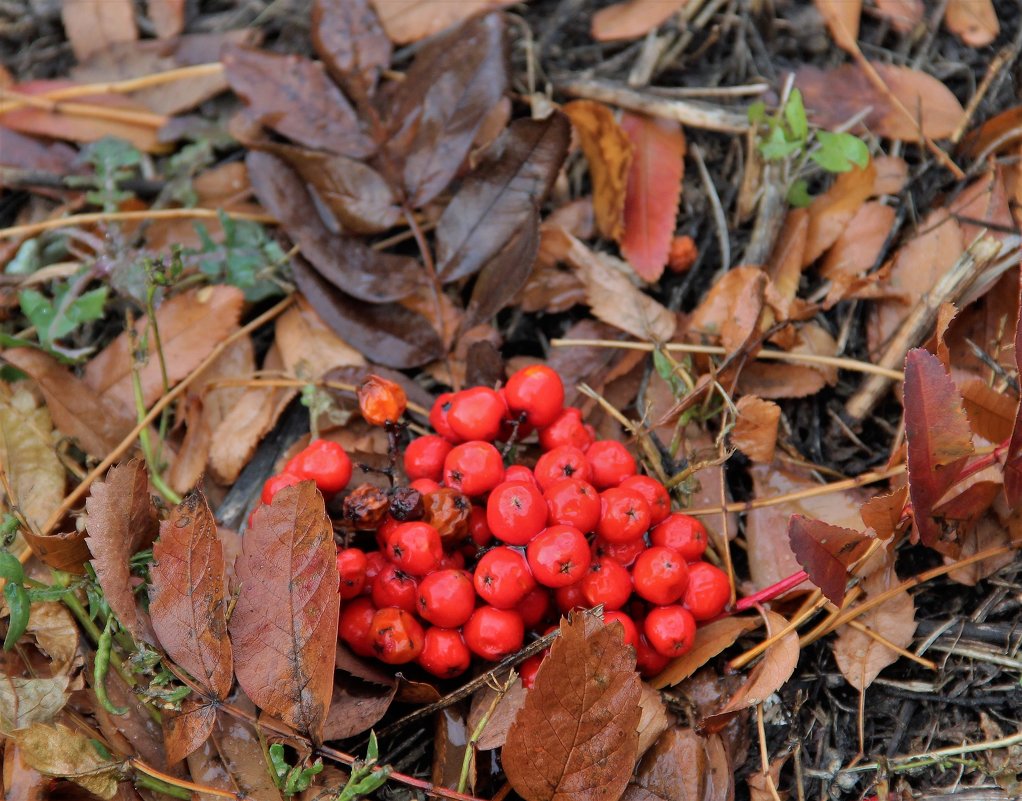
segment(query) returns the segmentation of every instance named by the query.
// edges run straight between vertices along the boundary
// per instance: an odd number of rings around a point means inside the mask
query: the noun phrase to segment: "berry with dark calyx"
[[[403,466],[409,481],[426,478],[439,482],[442,478],[444,461],[453,446],[446,438],[436,435],[426,435],[413,438],[405,449],[403,456]]]
[[[420,617],[433,624],[445,628],[457,628],[467,621],[475,607],[476,594],[471,574],[464,570],[446,569],[431,573],[423,578],[419,584],[417,610]]]
[[[284,472],[268,478],[262,488],[260,499],[263,504],[267,505],[271,504],[273,499],[278,492],[285,487],[293,485],[308,479],[288,472]]]
[[[429,673],[443,679],[456,677],[465,671],[471,663],[471,654],[460,631],[432,626],[425,631],[423,648],[417,659],[417,663]]]
[[[377,609],[369,598],[361,597],[343,605],[340,613],[338,627],[338,635],[357,655],[365,657],[374,656],[371,632],[372,621]]]
[[[377,608],[392,607],[400,608],[413,614],[417,611],[418,585],[416,579],[402,571],[395,564],[387,564],[379,572],[372,584],[371,596],[373,603]]]
[[[536,654],[522,662],[518,668],[519,675],[521,679],[522,685],[526,690],[532,689],[535,683],[536,677],[545,657],[545,654]]]
[[[650,516],[649,507],[645,499],[637,491],[619,488],[611,488],[601,492],[601,516],[596,528],[597,534],[610,542],[626,542],[642,536],[649,528]]]
[[[549,591],[543,587],[537,586],[524,597],[516,607],[516,611],[521,615],[524,625],[528,628],[535,628],[547,618],[551,605],[551,600]]]
[[[513,609],[535,588],[536,583],[525,557],[514,549],[504,546],[499,546],[488,551],[479,561],[474,572],[474,585],[479,596],[489,605],[502,609]]]
[[[409,522],[398,525],[388,537],[386,545],[386,555],[394,564],[404,572],[414,576],[423,576],[435,569],[443,555],[442,543],[438,531],[432,526],[423,522]]]
[[[640,555],[646,550],[647,546],[644,537],[640,536],[636,539],[619,542],[610,542],[601,537],[595,538],[592,544],[592,551],[594,558],[608,557],[615,560],[624,567],[628,568],[632,566]]]
[[[443,545],[450,546],[460,541],[468,534],[471,514],[471,503],[465,495],[455,489],[441,487],[422,497],[423,507],[422,521],[434,527],[439,532]]]
[[[342,600],[352,599],[360,595],[365,584],[368,561],[366,554],[362,550],[355,548],[349,548],[338,551],[336,559],[340,579],[339,586],[339,592]]]
[[[632,569],[633,584],[637,595],[653,604],[663,606],[675,603],[684,595],[689,582],[689,571],[685,560],[678,552],[664,546],[652,546],[638,557]]]
[[[357,389],[357,397],[363,418],[372,425],[382,426],[397,423],[407,408],[407,395],[400,385],[374,374],[366,377]]]
[[[382,661],[388,664],[404,664],[415,660],[423,650],[424,642],[424,632],[420,623],[410,614],[402,609],[390,607],[379,609],[372,619],[371,630],[375,655]]]
[[[503,461],[499,452],[491,443],[480,441],[470,441],[457,446],[446,456],[444,468],[444,482],[447,486],[473,497],[485,494],[502,482],[504,474]]]
[[[573,446],[585,452],[594,441],[594,438],[583,422],[580,410],[574,407],[567,407],[562,410],[551,424],[540,430],[538,435],[541,448],[546,451],[562,446]]]
[[[639,632],[632,618],[623,612],[618,610],[613,610],[609,611],[605,611],[603,617],[605,626],[609,626],[615,622],[621,625],[622,629],[622,634],[624,643],[637,649],[639,642]]]
[[[650,610],[644,621],[643,630],[647,640],[652,648],[661,655],[670,658],[678,657],[690,650],[694,642],[696,631],[696,622],[689,611],[678,605],[657,606]]]
[[[452,443],[458,443],[462,439],[453,431],[447,418],[451,403],[454,397],[454,393],[442,393],[434,402],[429,414],[429,422],[433,429],[442,437]]]
[[[650,509],[651,525],[656,525],[665,519],[671,512],[671,501],[670,496],[663,484],[650,476],[640,475],[627,477],[618,487],[635,491],[644,497]]]
[[[635,460],[624,445],[619,442],[608,440],[594,442],[586,452],[586,456],[590,463],[592,474],[591,482],[600,490],[617,486],[625,479],[635,474],[637,469]]]
[[[697,621],[705,621],[713,619],[723,612],[730,600],[731,588],[727,574],[718,568],[705,562],[698,561],[688,565],[689,577],[688,585],[683,598],[684,605]]]
[[[588,605],[583,591],[582,580],[574,584],[554,589],[554,601],[560,613],[565,614],[571,611],[587,608]]]
[[[371,594],[374,583],[376,579],[383,570],[391,564],[382,551],[377,550],[366,553],[366,559],[365,580],[362,593],[367,595]]]
[[[473,653],[482,658],[491,661],[498,661],[521,648],[524,640],[524,626],[520,615],[513,610],[499,609],[488,605],[477,608],[463,628],[463,633],[466,644]]]
[[[659,654],[650,644],[644,634],[640,630],[638,643],[636,650],[636,666],[641,676],[645,678],[651,678],[661,673],[670,662],[670,658]]]
[[[487,523],[490,530],[495,537],[510,545],[527,545],[546,525],[548,513],[545,499],[536,486],[531,484],[504,481],[491,492],[487,501]]]
[[[581,581],[581,587],[587,606],[592,607],[602,603],[606,612],[619,609],[627,602],[632,590],[631,577],[627,570],[612,559],[604,558],[591,564],[589,571]]]
[[[418,491],[410,487],[395,487],[389,493],[389,510],[392,517],[397,520],[403,522],[415,521],[423,517],[424,511],[422,496]]]
[[[532,470],[522,465],[511,465],[506,468],[505,472],[504,481],[530,484],[538,488],[539,485]]]
[[[587,573],[591,560],[590,550],[584,534],[575,527],[559,525],[546,528],[528,544],[527,559],[536,581],[544,586],[554,588],[567,586],[581,580]]]
[[[574,478],[589,482],[591,477],[591,468],[586,458],[586,454],[579,449],[572,446],[560,446],[543,454],[539,459],[534,470],[535,477],[541,488],[545,491],[554,484],[565,479]]]
[[[457,392],[452,399],[447,415],[447,420],[451,427],[462,440],[478,440],[493,441],[500,433],[502,424],[508,414],[507,406],[498,391],[484,387],[474,387]]]
[[[697,519],[686,514],[675,513],[667,517],[650,531],[650,540],[655,545],[661,545],[672,548],[680,553],[686,561],[693,562],[702,558],[707,546],[707,532],[702,523]]]
[[[340,444],[322,439],[318,439],[313,441],[286,463],[284,471],[315,481],[317,487],[324,496],[331,496],[346,488],[352,476],[353,469],[350,459]]]
[[[355,530],[373,530],[378,528],[387,515],[390,502],[386,492],[381,488],[368,484],[362,484],[356,488],[343,499],[343,517]]]
[[[551,424],[563,408],[564,398],[564,388],[562,380],[555,370],[545,365],[532,365],[519,370],[510,377],[504,388],[508,406],[512,413],[524,412],[529,425],[538,429]]]
[[[601,507],[600,496],[592,485],[580,478],[569,478],[555,483],[546,489],[544,496],[547,506],[549,525],[570,525],[584,532],[594,531],[600,519]]]

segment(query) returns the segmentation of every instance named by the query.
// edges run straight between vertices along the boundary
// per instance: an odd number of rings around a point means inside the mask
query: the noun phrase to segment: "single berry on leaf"
[[[562,446],[573,446],[585,452],[594,441],[594,438],[583,422],[580,410],[574,407],[568,407],[561,411],[551,424],[540,430],[538,435],[541,448],[546,451]]]
[[[607,440],[595,441],[585,453],[590,465],[593,485],[602,490],[608,488],[617,486],[625,479],[636,474],[636,462],[625,446],[619,442]]]
[[[471,575],[467,571],[455,569],[446,569],[431,573],[423,578],[419,584],[417,610],[420,617],[436,626],[444,628],[457,628],[467,621],[475,607],[476,595]]]
[[[546,525],[548,512],[546,502],[536,485],[506,481],[493,489],[487,500],[486,517],[489,529],[495,537],[510,545],[527,545]]]
[[[444,460],[454,446],[446,439],[437,435],[426,435],[417,437],[410,442],[404,451],[403,460],[404,470],[410,482],[419,479],[430,479],[437,482],[442,481]]]
[[[689,576],[688,585],[684,595],[684,605],[697,621],[705,621],[713,619],[722,613],[730,600],[731,589],[727,574],[718,568],[705,562],[698,561],[688,565]]]
[[[447,486],[473,497],[485,494],[502,482],[504,474],[503,461],[499,452],[491,443],[479,441],[471,441],[455,446],[445,459],[444,470],[444,482]]]
[[[308,479],[288,472],[284,472],[268,478],[262,488],[260,499],[263,504],[270,505],[277,492],[284,488]]]
[[[371,627],[373,649],[377,658],[388,664],[404,664],[415,660],[422,651],[424,644],[424,632],[421,625],[413,616],[403,609],[391,607],[378,610],[373,617]]]
[[[363,418],[372,425],[381,426],[398,422],[407,408],[407,397],[402,387],[397,383],[373,374],[366,377],[357,389],[357,397]]]
[[[425,630],[423,648],[417,659],[418,664],[431,674],[440,678],[452,678],[461,674],[470,666],[471,654],[459,630],[431,626]]]
[[[379,572],[372,584],[371,597],[374,604],[377,608],[396,607],[414,614],[417,608],[418,590],[417,581],[410,575],[402,571],[395,564],[387,564]]]
[[[601,516],[596,528],[597,534],[612,543],[630,541],[642,536],[649,528],[650,518],[649,506],[643,496],[633,490],[618,488],[611,488],[601,492]]]
[[[671,501],[670,496],[663,484],[650,476],[640,475],[634,475],[625,479],[619,484],[620,488],[636,491],[645,498],[650,508],[651,525],[656,525],[665,519],[671,512]]]
[[[572,478],[580,479],[588,482],[591,477],[591,468],[584,452],[577,448],[568,445],[558,447],[543,454],[538,460],[534,470],[534,475],[541,488],[545,491],[554,484],[565,479]]]
[[[358,548],[347,548],[339,551],[336,560],[340,578],[339,591],[342,600],[352,599],[360,595],[365,584],[368,561],[366,554]]]
[[[624,606],[632,592],[631,576],[626,569],[612,559],[604,558],[591,564],[589,571],[581,581],[581,587],[587,606],[592,607],[602,603],[606,611],[613,611]]]
[[[457,392],[452,399],[447,415],[448,424],[462,440],[478,440],[493,441],[500,433],[502,424],[508,413],[504,400],[495,390],[484,387],[474,387]]]
[[[692,648],[696,632],[696,621],[688,610],[678,605],[657,606],[650,610],[645,619],[643,629],[649,643],[655,651],[665,657],[674,658],[682,655]]]
[[[474,572],[474,585],[479,596],[490,605],[502,609],[510,609],[515,607],[535,588],[536,583],[525,557],[514,549],[504,546],[499,546],[488,551],[479,561]]]
[[[581,531],[571,526],[553,526],[545,529],[529,543],[527,550],[528,561],[536,581],[547,587],[554,588],[566,586],[575,583],[583,578],[588,570],[591,560],[590,550],[585,537]]]
[[[669,547],[679,552],[688,562],[693,562],[702,558],[707,546],[707,532],[702,523],[697,519],[685,514],[676,513],[670,515],[650,531],[650,539],[653,544]]]
[[[684,594],[689,582],[689,571],[685,560],[677,551],[663,546],[652,546],[638,557],[632,569],[633,584],[637,595],[653,604],[662,606],[676,603]]]
[[[549,425],[555,420],[563,406],[564,398],[564,388],[562,380],[556,371],[544,365],[532,365],[519,370],[510,377],[504,389],[509,409],[513,412],[524,412],[529,425],[539,428]]]
[[[319,439],[313,441],[287,462],[283,472],[288,472],[314,481],[322,494],[326,496],[332,496],[345,488],[351,479],[353,471],[351,461],[341,445],[335,442]]]
[[[375,656],[374,652],[371,633],[372,620],[377,610],[371,600],[361,596],[343,605],[339,616],[338,631],[339,638],[345,642],[355,654],[365,657]]]
[[[498,609],[492,606],[482,606],[477,608],[463,628],[463,634],[467,645],[474,654],[489,661],[498,661],[521,648],[524,640],[524,626],[520,615],[512,610]]]
[[[601,499],[595,488],[586,481],[576,478],[569,478],[557,482],[548,487],[544,494],[547,506],[549,525],[570,525],[584,532],[594,531],[600,519],[601,507]]]

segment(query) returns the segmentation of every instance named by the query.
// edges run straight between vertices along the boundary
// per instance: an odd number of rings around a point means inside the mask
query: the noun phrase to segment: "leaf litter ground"
[[[1010,347],[1018,276],[1011,270],[979,287],[960,287],[948,295],[959,311],[933,309],[914,325],[905,322],[925,291],[953,268],[961,253],[985,226],[1004,239],[1016,230],[1011,210],[1018,201],[1019,177],[1011,172],[1011,150],[998,149],[997,133],[974,128],[1012,106],[1011,75],[1017,68],[1017,14],[1009,4],[951,2],[944,25],[918,3],[877,3],[851,33],[846,4],[825,3],[780,5],[756,18],[738,7],[733,12],[690,4],[687,28],[668,23],[654,39],[641,39],[646,27],[663,22],[663,9],[638,0],[625,9],[603,9],[596,25],[593,14],[608,4],[539,0],[516,8],[522,19],[509,27],[511,69],[506,80],[517,94],[541,104],[531,93],[552,87],[559,103],[575,96],[607,102],[596,90],[600,81],[616,84],[620,106],[626,109],[622,84],[700,87],[769,85],[767,100],[776,103],[788,72],[798,71],[797,83],[818,124],[832,130],[871,106],[867,123],[873,134],[909,140],[936,139],[962,164],[976,167],[969,181],[957,181],[933,153],[920,146],[885,143],[881,151],[892,155],[893,175],[879,175],[881,159],[875,159],[869,173],[847,172],[834,183],[815,173],[808,187],[819,194],[801,219],[775,205],[773,216],[756,212],[770,206],[750,195],[749,186],[769,186],[770,164],[759,163],[740,138],[686,124],[678,151],[689,150],[680,199],[669,188],[646,187],[641,198],[658,208],[679,209],[677,219],[655,221],[694,243],[695,261],[678,273],[668,268],[656,287],[637,293],[627,267],[615,255],[631,259],[636,273],[654,279],[665,266],[664,238],[651,246],[648,232],[621,228],[638,206],[628,202],[630,176],[603,151],[610,176],[600,180],[583,137],[583,155],[572,155],[561,187],[552,186],[554,176],[541,173],[523,192],[540,198],[552,190],[555,197],[539,210],[506,193],[498,195],[522,235],[494,246],[501,226],[483,215],[476,222],[463,212],[446,219],[433,207],[438,275],[446,283],[481,270],[474,290],[431,298],[415,262],[416,250],[401,243],[386,248],[388,282],[364,270],[331,277],[330,268],[374,263],[363,240],[347,238],[341,251],[331,232],[314,230],[304,184],[313,185],[347,227],[369,237],[383,221],[399,220],[400,211],[379,172],[362,163],[372,145],[356,138],[329,159],[335,178],[324,167],[324,157],[299,148],[324,145],[320,140],[302,138],[324,124],[314,105],[299,106],[309,117],[263,117],[263,123],[293,142],[251,141],[253,127],[233,131],[249,148],[248,173],[261,207],[286,224],[285,246],[298,245],[305,260],[293,262],[294,282],[312,298],[332,297],[331,306],[297,303],[279,318],[274,331],[260,329],[252,347],[247,337],[213,355],[213,348],[238,330],[223,314],[199,315],[224,327],[173,359],[170,382],[180,381],[201,364],[208,391],[202,402],[184,403],[176,412],[187,424],[188,465],[175,463],[169,474],[176,492],[187,492],[208,469],[207,487],[212,503],[253,492],[270,471],[271,456],[261,473],[244,471],[247,463],[260,464],[259,453],[281,452],[292,444],[279,438],[293,412],[285,411],[302,386],[354,386],[365,372],[366,361],[407,370],[394,378],[419,378],[407,391],[426,405],[423,389],[455,383],[494,383],[509,362],[547,354],[571,388],[583,380],[631,418],[644,418],[664,445],[672,442],[677,413],[666,415],[684,394],[682,374],[661,352],[654,371],[647,356],[601,348],[543,348],[542,342],[559,337],[608,340],[627,338],[672,340],[679,324],[671,311],[691,315],[697,329],[732,352],[754,345],[768,332],[776,346],[796,353],[849,355],[876,364],[893,351],[892,338],[904,331],[906,347],[928,345],[933,353],[913,352],[903,398],[886,384],[868,387],[857,373],[832,371],[804,364],[780,371],[754,361],[736,376],[722,370],[717,374],[741,395],[732,444],[738,448],[722,471],[711,465],[703,468],[691,505],[716,508],[727,498],[737,503],[813,488],[820,480],[833,481],[905,463],[901,448],[906,446],[911,503],[922,545],[901,544],[896,562],[873,547],[875,565],[855,567],[865,578],[850,590],[858,600],[875,598],[907,578],[942,571],[945,554],[958,559],[1014,541],[1018,522],[1003,499],[994,501],[1000,476],[979,470],[955,501],[944,496],[972,443],[953,394],[962,392],[972,434],[996,445],[1011,433],[1015,407],[1004,409],[992,385],[1017,395],[1017,366]],[[677,723],[640,761],[625,798],[727,798],[736,789],[739,797],[773,798],[767,774],[782,792],[855,798],[886,792],[898,797],[1013,797],[1022,768],[1017,742],[989,751],[954,750],[958,744],[1010,739],[1022,714],[1015,626],[1021,577],[1008,552],[943,574],[913,590],[910,606],[902,594],[877,605],[859,621],[883,635],[891,646],[924,653],[915,661],[848,626],[836,638],[820,639],[810,625],[800,630],[803,640],[797,667],[790,668],[792,634],[772,645],[744,685],[718,673],[720,659],[664,693],[663,699]],[[34,379],[42,396],[4,399],[5,431],[32,416],[34,429],[50,430],[38,416],[47,408],[54,427],[97,461],[113,450],[133,426],[136,411],[126,372],[104,367],[97,356],[77,379],[44,354],[24,350],[3,356]],[[843,570],[862,555],[864,542],[858,507],[874,493],[856,488],[815,499],[808,497],[785,505],[779,515],[768,507],[727,519],[728,532],[740,540],[731,550],[742,594],[753,594],[803,567],[825,591],[832,588],[835,555],[826,545],[829,528],[804,530],[794,557],[776,556],[778,541],[786,546],[787,517],[793,512],[837,528],[853,556],[836,560]],[[92,58],[93,78],[79,65],[79,80],[108,80],[126,76],[104,73],[93,51],[101,49],[82,30],[99,23],[104,47],[130,46],[141,34],[128,13],[97,22],[80,3],[67,3],[62,22],[69,34],[62,34],[59,9],[37,7],[6,21],[0,36],[0,53],[13,82],[71,76],[73,64]],[[303,8],[224,3],[187,19],[186,32],[218,35],[252,26],[244,43],[309,59],[309,16]],[[221,676],[206,695],[249,713],[225,723],[187,763],[194,781],[213,774],[221,761],[255,797],[280,797],[260,760],[247,699],[225,698]],[[16,190],[4,194],[4,224],[24,223],[53,215],[53,202],[45,196],[47,178],[83,171],[66,145],[46,144],[43,152],[18,139],[19,157],[36,167],[32,176],[17,175]],[[349,681],[332,695],[361,699],[367,722],[380,730],[438,698],[421,682],[397,680],[348,665]],[[444,777],[446,762],[462,767],[456,743],[467,735],[458,713],[446,716],[446,733],[438,736],[429,721],[406,726],[401,747],[396,738],[383,742],[385,760],[410,775]],[[547,138],[556,152],[556,121],[530,133],[520,120],[490,157],[493,167],[487,172],[485,151],[472,163],[479,186],[459,175],[460,206],[470,211],[504,173],[525,179],[512,158],[534,137]],[[261,708],[317,739],[322,720],[286,686],[259,688],[239,672],[239,681]],[[127,366],[123,318],[108,312],[104,319],[76,331],[69,345],[94,348],[112,363],[119,346],[118,368]],[[461,160],[438,170],[422,148],[402,169],[415,205],[445,190]],[[60,729],[60,764],[68,774],[87,765],[95,779],[91,791],[106,793],[116,774],[65,727]],[[385,437],[354,419],[332,433],[366,462],[380,463],[387,450]],[[702,426],[691,424],[686,431],[686,447],[672,456],[658,455],[673,474],[692,462],[711,462],[716,453]],[[922,130],[864,75],[861,63],[842,56],[838,46],[884,63],[881,73],[899,101],[913,107],[923,106]],[[147,743],[140,720],[133,736],[102,710],[96,712],[102,734],[129,744],[123,755],[139,754],[154,762],[155,743]],[[883,500],[870,502],[869,526],[883,537],[905,535],[901,512],[905,498],[896,494],[887,511]],[[125,558],[137,549],[122,541],[91,549],[101,581],[112,570],[129,582]],[[454,41],[483,70],[494,52],[492,26],[481,26]],[[399,47],[416,38],[431,20],[407,13],[383,16],[383,26]],[[29,536],[38,549],[63,554],[65,568],[74,564],[82,542],[69,522],[61,537]],[[802,595],[773,605],[789,621],[814,604],[840,603],[834,591],[822,598]],[[219,188],[200,196],[200,206],[232,208],[225,199],[249,194],[247,187]],[[621,13],[640,33],[616,43],[598,31]],[[153,361],[140,373],[146,407],[165,390]],[[616,422],[595,402],[582,396],[601,435],[623,436]],[[55,134],[78,142],[81,131],[57,128],[53,119],[2,129]],[[966,132],[954,129],[979,86],[983,88],[961,148],[950,148],[946,139]],[[117,614],[123,626],[144,642],[149,622],[133,609]],[[159,243],[195,236],[190,226],[146,234],[153,254]],[[3,449],[12,464],[32,453],[32,437],[12,441],[8,434]],[[423,45],[396,51],[395,66],[413,76]],[[210,644],[175,643],[159,638],[178,665],[188,666],[188,657],[175,657],[174,648],[206,655]],[[428,85],[445,53],[427,45],[420,80]],[[451,133],[452,146],[469,148],[478,139],[482,121]],[[201,707],[187,710],[187,737],[213,724]],[[1004,484],[1012,498],[1020,448],[1010,444]],[[163,12],[165,30],[175,30],[173,3],[150,3],[153,24]],[[499,287],[501,274],[532,259],[538,253],[532,281],[524,273]],[[727,652],[733,657],[760,641],[740,631],[727,631],[722,640],[744,644]],[[293,382],[267,386],[249,381],[257,365]],[[53,659],[53,645],[29,622],[29,646]],[[535,227],[556,205],[557,231],[538,240]],[[387,65],[391,49],[355,54],[356,63]],[[110,510],[127,519],[105,522],[104,533],[129,524],[129,514],[149,514],[132,506]],[[331,49],[343,64],[343,46],[321,30],[316,44],[320,52]],[[106,487],[129,481],[133,462],[105,474]],[[63,470],[51,458],[38,474],[64,486]],[[745,263],[764,264],[764,270],[744,268],[728,284],[721,271]],[[30,783],[32,765],[12,757],[14,775]],[[170,300],[157,314],[170,315],[164,330],[196,324],[166,311]],[[707,366],[674,352],[673,359],[697,375]],[[159,70],[216,59],[182,57],[160,64]],[[156,140],[149,134],[130,137],[140,148],[158,150]],[[259,611],[239,598],[240,626]],[[596,192],[596,220],[577,200]],[[274,208],[271,191],[259,188],[261,179],[283,193],[280,208]],[[235,288],[221,286],[222,302],[237,308]],[[54,670],[58,697],[64,674],[81,681],[80,666],[69,673]],[[634,147],[645,147],[627,122],[619,125]],[[224,601],[222,586],[201,597],[215,606]],[[956,521],[957,541],[945,543],[947,520]],[[487,769],[476,764],[479,791],[485,795]],[[342,743],[351,750],[364,748],[361,733]],[[246,97],[241,78],[231,80],[229,59],[228,79],[239,96]],[[43,498],[36,526],[54,510]],[[985,185],[981,179],[987,157],[996,159]],[[529,780],[519,778],[514,787],[530,798]],[[914,771],[902,770],[913,763],[895,759],[904,754],[917,755]],[[370,66],[355,83],[379,80]],[[101,485],[94,485],[90,500],[103,505]],[[31,733],[18,746],[36,755]],[[775,612],[761,631],[782,627]],[[167,170],[155,191],[165,190],[174,170]],[[903,402],[913,415],[902,434]],[[227,228],[221,221],[210,226],[218,240]],[[931,435],[957,416],[944,438]],[[242,546],[225,556],[231,571]],[[822,255],[820,273],[803,269]],[[334,130],[351,124],[343,114],[331,125]],[[301,180],[285,189],[278,183],[298,174]],[[4,309],[16,309],[16,297],[7,293]],[[249,294],[255,284],[228,280]],[[691,790],[692,796],[675,795],[679,782]],[[850,235],[858,224],[872,239]],[[494,91],[499,98],[501,85],[489,84],[478,91]],[[323,74],[323,93],[337,92]],[[481,325],[506,305],[493,326]],[[26,512],[25,488],[14,489]],[[132,55],[147,66],[138,74],[153,73],[152,63]],[[465,247],[475,235],[484,238],[479,247]],[[758,706],[757,687],[765,689],[766,702]],[[889,775],[875,763],[889,757]],[[236,149],[220,152],[236,159],[243,155]],[[890,488],[896,493],[904,485],[895,477]],[[133,536],[144,536],[144,527],[132,526]],[[287,162],[292,170],[282,174],[276,165]],[[256,58],[255,67],[266,70],[268,61]],[[606,236],[601,245],[594,244],[599,229]],[[875,266],[890,272],[878,281]],[[756,750],[761,733],[764,764]],[[502,725],[510,727],[515,716],[506,714]],[[498,111],[494,131],[505,127]],[[317,696],[329,702],[330,692],[322,689]],[[887,367],[902,370],[902,357]],[[359,89],[341,81],[349,95]],[[964,390],[968,381],[979,382],[969,393]],[[866,697],[854,689],[868,683]],[[208,294],[199,301],[217,307]],[[125,603],[108,595],[111,607]],[[502,791],[498,775],[491,792]],[[346,390],[338,388],[342,411]],[[949,753],[924,756],[945,747]],[[888,64],[903,70],[896,77]],[[524,157],[525,168],[538,166]]]

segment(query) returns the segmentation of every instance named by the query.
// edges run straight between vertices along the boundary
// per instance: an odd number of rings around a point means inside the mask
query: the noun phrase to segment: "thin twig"
[[[35,95],[25,95],[9,90],[0,89],[0,97],[14,98],[5,105],[27,106],[58,114],[107,120],[152,129],[162,128],[169,120],[168,116],[143,110],[108,106],[92,103],[56,103]]]
[[[83,213],[0,229],[0,239],[34,236],[45,231],[97,223],[176,219],[218,219],[221,213],[234,220],[252,221],[267,224],[276,224],[276,219],[264,213],[235,212],[204,208],[177,208],[173,209],[147,210],[140,211]]]

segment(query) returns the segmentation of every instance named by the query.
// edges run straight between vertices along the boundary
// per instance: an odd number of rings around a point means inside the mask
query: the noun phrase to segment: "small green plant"
[[[224,233],[223,244],[216,243],[205,226],[199,222],[194,224],[202,243],[202,250],[187,254],[197,256],[199,269],[216,282],[230,284],[242,289],[247,300],[253,302],[284,293],[284,289],[278,278],[280,270],[287,260],[287,256],[276,242],[271,239],[262,225],[251,221],[236,221],[220,210],[219,221]]]
[[[65,180],[70,187],[87,187],[86,199],[89,203],[101,207],[106,213],[117,212],[123,202],[132,198],[134,193],[122,189],[121,184],[133,177],[142,160],[141,152],[125,140],[112,137],[105,137],[85,147],[81,159],[93,167],[94,177],[70,176]]]
[[[274,773],[274,781],[281,792],[288,796],[292,796],[302,792],[310,786],[314,777],[323,770],[322,760],[318,759],[310,767],[291,766],[287,761],[283,744],[276,743],[269,746],[268,751],[270,760]]]
[[[74,282],[54,284],[52,300],[35,289],[23,289],[19,294],[20,310],[35,328],[39,343],[44,349],[68,359],[75,359],[85,355],[90,350],[73,350],[60,345],[57,341],[72,333],[82,325],[102,318],[108,294],[107,286],[80,293],[76,291],[88,278],[82,274]]]
[[[375,732],[370,731],[366,760],[357,760],[352,767],[351,773],[345,786],[338,794],[335,801],[354,801],[375,791],[385,784],[392,770],[390,766],[377,767],[378,757],[378,745]]]
[[[808,191],[807,180],[801,175],[810,161],[829,173],[844,173],[856,166],[863,168],[869,163],[869,151],[866,143],[852,134],[845,132],[836,133],[810,129],[801,93],[798,89],[792,89],[785,102],[772,115],[768,115],[764,102],[754,103],[748,110],[749,122],[760,129],[759,151],[764,161],[785,164],[788,188],[787,195],[788,202],[797,207],[807,206],[812,199]]]

